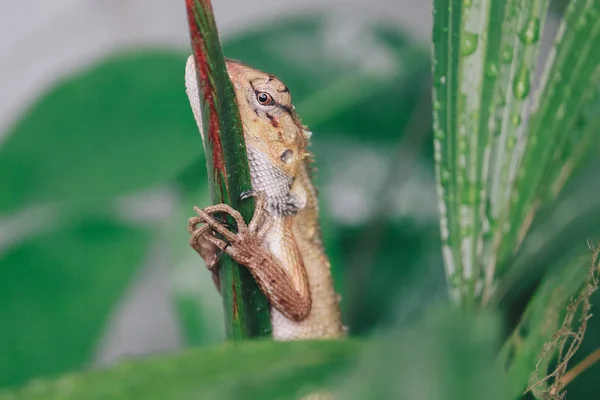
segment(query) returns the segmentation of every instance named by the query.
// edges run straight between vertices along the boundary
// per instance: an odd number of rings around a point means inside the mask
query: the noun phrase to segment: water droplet
[[[509,45],[502,50],[502,55],[501,55],[503,64],[504,63],[508,63],[512,62],[513,54],[513,50]]]
[[[525,43],[530,44],[534,43],[538,41],[540,36],[540,21],[537,17],[528,21],[523,28],[519,34],[520,39]]]
[[[474,33],[468,32],[464,32],[463,35],[462,40],[461,53],[463,56],[467,56],[473,54],[476,50],[478,42],[478,35]]]
[[[434,138],[439,140],[443,140],[445,135],[444,136],[444,131],[440,129],[436,129],[434,132]]]
[[[514,114],[511,119],[511,123],[515,126],[519,126],[521,122],[521,116],[518,114]]]
[[[440,83],[441,85],[445,85],[446,81],[446,77],[444,76],[443,75],[440,79]]]
[[[526,98],[529,93],[530,87],[530,78],[528,68],[522,67],[515,79],[513,86],[513,90],[514,94],[518,99],[522,99]]]
[[[472,0],[463,0],[463,6],[466,7],[470,7],[472,4]]]
[[[491,64],[487,64],[485,70],[485,75],[492,78],[497,76],[498,74],[498,68],[496,64],[494,63],[489,63]]]
[[[433,105],[433,109],[436,110],[442,109],[441,108],[441,103],[439,101],[435,101]]]

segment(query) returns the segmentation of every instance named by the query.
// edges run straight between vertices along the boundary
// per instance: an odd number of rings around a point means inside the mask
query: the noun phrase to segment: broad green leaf
[[[42,399],[46,400],[135,399],[181,399],[296,399],[316,388],[330,385],[333,378],[341,372],[354,358],[361,346],[356,342],[345,340],[333,341],[306,341],[292,342],[252,341],[190,350],[174,355],[126,361],[108,369],[71,374],[52,381],[37,381],[20,390],[0,394],[0,400],[27,400]]]
[[[501,328],[497,316],[485,313],[475,316],[467,316],[457,308],[431,308],[415,323],[403,329],[393,329],[377,339],[367,343],[366,349],[357,361],[357,365],[341,384],[338,399],[358,399],[465,400],[475,399],[502,400],[507,399],[506,382],[499,369],[493,362],[499,342],[499,336]]]
[[[0,214],[35,203],[51,201],[100,201],[167,181],[199,155],[202,144],[185,94],[184,81],[185,59],[182,54],[168,51],[157,51],[115,55],[95,66],[63,81],[36,102],[14,127],[0,149]]]
[[[96,345],[103,331],[104,325],[144,257],[150,241],[149,232],[103,218],[92,218],[71,223],[66,226],[37,234],[12,248],[0,256],[0,291],[3,299],[0,303],[0,386],[13,386],[22,384],[33,377],[52,375],[84,367],[90,363]]]

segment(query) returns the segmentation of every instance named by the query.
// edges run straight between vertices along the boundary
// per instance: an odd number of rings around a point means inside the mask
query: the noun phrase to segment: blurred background
[[[122,357],[174,351],[189,346],[222,342],[223,326],[220,298],[201,260],[188,244],[187,219],[193,214],[192,205],[209,205],[203,146],[184,91],[184,65],[190,50],[184,2],[149,0],[35,0],[20,8],[6,2],[0,3],[0,289],[0,387],[18,386],[34,378],[111,363]],[[367,4],[357,0],[300,0],[295,2],[222,0],[213,3],[225,55],[277,75],[289,86],[299,115],[312,130],[326,247],[332,261],[336,285],[343,298],[344,320],[354,335],[365,335],[387,324],[410,320],[429,304],[447,299],[440,249],[437,204],[432,160],[430,70],[431,3],[417,0],[375,0]],[[546,24],[550,35],[557,29],[559,6]],[[543,51],[552,44],[548,35]]]

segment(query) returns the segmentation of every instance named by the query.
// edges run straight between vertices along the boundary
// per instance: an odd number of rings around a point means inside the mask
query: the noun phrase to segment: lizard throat
[[[293,183],[293,178],[287,175],[271,163],[266,155],[247,146],[247,153],[253,190],[260,192],[264,192],[266,196],[266,201],[265,208],[271,215],[283,217],[297,214],[300,207],[296,198],[291,194],[291,190]]]

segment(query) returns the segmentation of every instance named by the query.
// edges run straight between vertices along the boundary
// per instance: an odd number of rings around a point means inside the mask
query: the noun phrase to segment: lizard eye
[[[293,153],[293,151],[289,149],[282,153],[280,157],[283,162],[288,163],[292,161]]]
[[[258,92],[256,96],[258,101],[261,105],[270,105],[273,103],[273,99],[271,95],[265,92]]]

